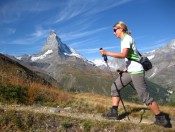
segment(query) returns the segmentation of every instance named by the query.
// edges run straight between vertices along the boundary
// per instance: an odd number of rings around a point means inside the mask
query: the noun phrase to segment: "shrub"
[[[26,104],[28,101],[28,88],[26,87],[17,86],[9,85],[1,85],[0,88],[0,100],[3,102],[17,103],[21,103]]]
[[[175,102],[170,102],[166,104],[169,106],[175,106]]]
[[[65,121],[61,123],[61,126],[65,129],[71,128],[73,125],[73,124],[67,121]]]
[[[21,117],[19,117],[16,115],[15,115],[12,120],[12,121],[15,125],[16,126],[21,130],[25,129],[24,128],[24,125]]]
[[[84,130],[85,132],[89,132],[91,130],[92,124],[90,121],[85,121],[83,124]]]
[[[46,86],[47,85],[43,85],[38,83],[31,83],[31,84],[28,91],[29,98],[29,102],[30,104],[37,103],[44,105],[49,104],[50,106],[55,105],[57,105],[67,101],[71,98],[69,94],[59,89],[54,88]]]

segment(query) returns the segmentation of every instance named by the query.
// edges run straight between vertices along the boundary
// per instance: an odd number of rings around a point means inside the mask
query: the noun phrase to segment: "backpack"
[[[150,60],[146,57],[143,57],[140,53],[139,51],[135,51],[138,53],[140,60],[141,61],[139,61],[129,58],[127,59],[130,60],[135,61],[140,63],[140,65],[141,63],[145,71],[147,71],[151,69],[152,69],[152,64]]]
[[[143,57],[139,51],[135,48],[134,50],[133,48],[134,51],[140,59],[140,61],[132,59],[133,58],[128,58],[128,60],[130,60],[135,61],[141,64],[142,64],[144,70],[147,71],[151,69],[152,69],[152,64],[150,60],[146,57]],[[132,44],[133,46],[134,42],[134,38],[132,41],[133,41]],[[131,47],[132,47],[132,46],[131,45]]]

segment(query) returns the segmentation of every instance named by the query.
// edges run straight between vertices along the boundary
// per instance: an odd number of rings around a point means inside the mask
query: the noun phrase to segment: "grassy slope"
[[[14,104],[27,105],[25,106],[31,105],[50,106],[54,107],[59,106],[62,108],[67,107],[71,107],[73,112],[79,113],[86,112],[84,113],[95,114],[106,112],[106,108],[109,108],[111,100],[110,97],[100,95],[96,94],[88,93],[75,94],[64,91],[42,82],[41,79],[36,76],[36,79],[30,77],[25,69],[15,64],[5,63],[0,59],[1,66],[0,75],[0,103],[2,107],[0,109],[0,130],[3,131],[13,130],[16,131],[32,131],[36,130],[41,131],[53,130],[74,131],[112,131],[116,130],[121,131],[129,131],[127,130],[136,131],[166,131],[160,127],[143,124],[124,123],[112,121],[107,121],[90,119],[86,119],[76,118],[52,114],[40,113],[24,110],[19,110],[19,111],[12,109],[8,106],[5,110],[3,106]],[[128,102],[124,102],[131,117],[139,117],[141,109],[147,109],[146,106]],[[173,107],[161,106],[161,109],[165,112],[169,113],[173,118],[175,115],[175,108]],[[143,117],[149,119],[152,115],[150,111],[147,110]],[[119,109],[119,113],[122,114],[124,109],[120,105]],[[170,132],[173,129],[165,129]],[[33,73],[29,75],[33,76]]]
[[[139,118],[140,113],[139,109],[147,108],[145,106],[133,103],[125,102],[125,106],[131,106],[126,109],[131,112],[129,116],[131,121],[125,123],[118,121],[102,120],[94,118],[92,115],[104,112],[105,108],[110,106],[110,97],[103,96],[94,94],[85,93],[83,94],[71,94],[73,101],[65,105],[59,107],[71,107],[70,114],[71,116],[67,115],[63,115],[59,113],[45,113],[41,110],[35,111],[31,109],[26,110],[28,109],[14,110],[24,106],[18,106],[14,109],[12,109],[11,105],[1,105],[0,110],[0,130],[3,131],[13,130],[14,131],[128,131],[133,132],[138,131],[145,132],[149,131],[154,132],[161,131],[159,132],[170,131],[174,132],[175,128],[164,128],[152,125],[148,124],[140,123],[141,124],[132,123],[135,118]],[[161,109],[166,112],[170,113],[171,117],[175,116],[175,107],[169,107],[161,106]],[[145,118],[149,120],[152,113],[147,109],[143,116],[144,120]],[[81,117],[82,115],[86,116],[90,114],[92,118],[86,117]],[[36,107],[43,109],[48,107],[38,106]],[[121,114],[124,109],[120,108],[119,113]],[[77,117],[73,116],[76,112]],[[131,111],[134,110],[136,111]]]

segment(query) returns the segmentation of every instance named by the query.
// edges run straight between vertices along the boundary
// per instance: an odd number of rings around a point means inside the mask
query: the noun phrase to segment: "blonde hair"
[[[113,27],[122,28],[125,33],[129,35],[131,35],[131,33],[128,29],[125,23],[121,21],[117,22]]]

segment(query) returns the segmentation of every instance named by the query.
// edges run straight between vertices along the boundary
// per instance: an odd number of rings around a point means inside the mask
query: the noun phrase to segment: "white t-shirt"
[[[126,34],[122,40],[121,41],[121,52],[122,52],[124,48],[128,48],[130,49],[128,55],[129,56],[137,56],[137,54],[133,52],[135,51],[133,49],[135,48],[136,50],[136,46],[133,42],[133,40],[131,36]],[[135,61],[129,60],[126,58],[125,59],[127,71],[132,73],[133,72],[137,72],[142,71],[144,70],[141,64],[140,63]]]

